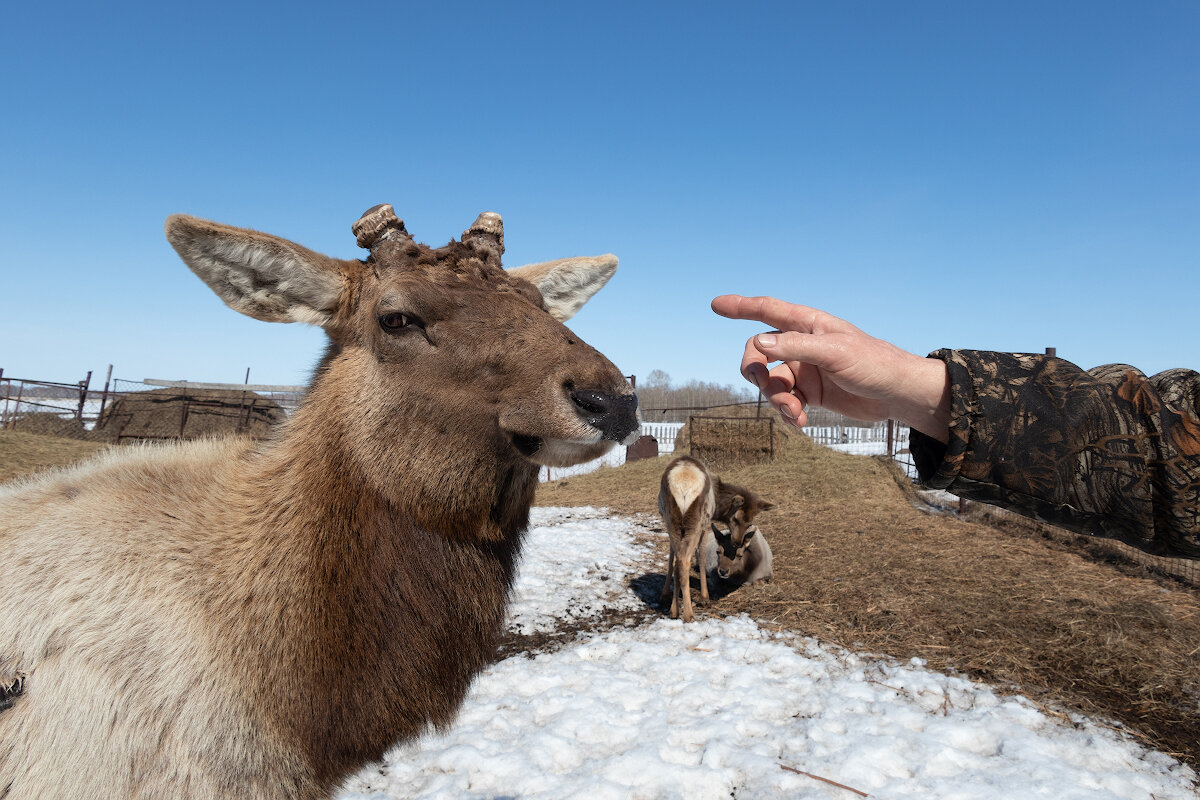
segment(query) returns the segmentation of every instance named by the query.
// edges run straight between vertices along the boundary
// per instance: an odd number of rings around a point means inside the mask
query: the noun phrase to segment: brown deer
[[[755,492],[744,487],[726,482],[714,475],[714,484],[715,505],[713,520],[725,523],[728,527],[734,543],[740,546],[758,514],[776,508],[774,503],[764,499]]]
[[[684,622],[692,622],[694,618],[690,584],[690,574],[693,563],[697,566],[700,577],[701,603],[707,603],[709,599],[706,537],[712,536],[709,532],[715,506],[713,478],[702,460],[689,456],[678,456],[669,463],[662,475],[658,500],[658,509],[669,537],[670,545],[667,572],[660,599],[663,603],[670,594],[670,616],[678,619],[681,611]]]
[[[746,529],[741,544],[735,543],[733,534],[722,531],[713,524],[712,531],[712,540],[715,558],[709,555],[710,564],[715,561],[716,574],[719,579],[735,586],[750,585],[760,582],[769,582],[773,576],[773,559],[769,544],[757,525],[751,525]]]
[[[319,798],[397,742],[450,724],[474,675],[493,657],[540,466],[579,464],[637,436],[636,398],[619,370],[561,324],[606,282],[617,266],[613,256],[559,261],[506,272],[499,266],[504,237],[499,216],[486,213],[458,240],[436,250],[414,242],[388,206],[372,208],[354,227],[367,260],[335,260],[273,236],[183,216],[167,219],[166,236],[190,268],[235,310],[267,321],[303,321],[321,325],[332,340],[304,402],[273,440],[227,439],[167,447],[125,448],[86,465],[0,490],[0,798]]]

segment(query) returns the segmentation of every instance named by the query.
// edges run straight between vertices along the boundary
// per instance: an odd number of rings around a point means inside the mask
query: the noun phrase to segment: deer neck
[[[246,548],[244,585],[252,594],[271,581],[270,606],[249,602],[236,604],[246,647],[258,648],[245,667],[281,676],[266,683],[288,689],[267,701],[280,726],[292,731],[320,781],[335,781],[356,764],[377,759],[397,740],[449,723],[474,674],[493,659],[513,578],[515,560],[526,525],[537,472],[517,464],[490,471],[449,463],[456,471],[411,484],[401,456],[394,457],[394,486],[370,474],[346,425],[348,414],[332,414],[310,399],[278,438],[247,464],[238,503],[254,521]],[[392,425],[396,453],[420,444],[405,441],[405,425]],[[281,640],[264,647],[263,631],[281,631]],[[291,694],[299,687],[307,702],[297,707]],[[462,488],[462,498],[446,496]],[[484,486],[462,486],[472,480]]]

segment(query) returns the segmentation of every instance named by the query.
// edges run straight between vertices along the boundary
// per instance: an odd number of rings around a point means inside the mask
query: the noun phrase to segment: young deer
[[[684,623],[694,619],[690,585],[690,571],[695,561],[700,575],[701,603],[709,601],[707,551],[704,541],[708,536],[715,506],[713,479],[706,466],[701,460],[688,456],[678,456],[670,462],[662,475],[658,500],[658,508],[670,540],[670,547],[667,573],[660,599],[664,603],[667,596],[671,597],[670,614],[672,618],[679,618],[681,605]]]
[[[759,513],[775,508],[775,504],[764,499],[755,492],[740,486],[723,481],[718,476],[713,476],[714,482],[715,506],[713,520],[725,523],[728,527],[734,543],[740,546],[748,531]]]
[[[396,742],[451,723],[473,676],[489,662],[499,633],[540,465],[564,466],[587,460],[637,436],[636,399],[620,371],[561,324],[607,281],[617,266],[613,256],[566,260],[506,272],[499,266],[504,239],[499,216],[484,213],[460,240],[435,250],[415,243],[387,205],[373,208],[354,227],[366,261],[332,259],[280,238],[183,216],[167,219],[166,236],[184,260],[232,309],[266,321],[305,321],[322,326],[332,340],[305,401],[274,439],[206,441],[171,447],[123,448],[94,462],[0,491],[0,798],[319,798]]]
[[[763,581],[770,581],[773,576],[772,555],[769,544],[757,525],[751,525],[746,529],[741,543],[735,543],[733,534],[722,531],[713,524],[712,530],[715,555],[716,569],[717,576],[723,581],[736,585],[748,585]]]

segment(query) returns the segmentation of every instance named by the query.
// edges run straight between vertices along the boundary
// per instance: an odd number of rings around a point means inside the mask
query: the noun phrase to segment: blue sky
[[[628,373],[736,384],[743,340],[762,327],[718,318],[707,307],[717,293],[769,294],[827,309],[916,353],[945,346],[1039,352],[1048,346],[1083,366],[1121,360],[1152,372],[1175,366],[1200,368],[1196,276],[1200,251],[1200,3],[1179,2],[467,3],[79,3],[52,4],[6,3],[0,12],[0,366],[11,376],[73,381],[113,363],[115,376],[224,381],[303,383],[320,351],[323,335],[315,329],[256,322],[230,311],[182,265],[161,234],[164,217],[179,211],[274,233],[337,257],[358,257],[349,226],[367,206],[390,201],[419,241],[442,245],[486,209],[504,215],[508,266],[576,254],[617,253],[619,273],[570,325]]]

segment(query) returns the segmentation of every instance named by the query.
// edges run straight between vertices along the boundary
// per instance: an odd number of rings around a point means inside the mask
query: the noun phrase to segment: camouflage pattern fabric
[[[924,486],[995,505],[1081,533],[1119,539],[1152,554],[1200,559],[1200,373],[1176,368],[1149,378],[1128,365],[1108,365],[1085,371],[1068,361],[1048,356],[961,350],[939,350],[929,356],[946,362],[951,382],[950,442],[946,445],[913,430],[909,445]]]

